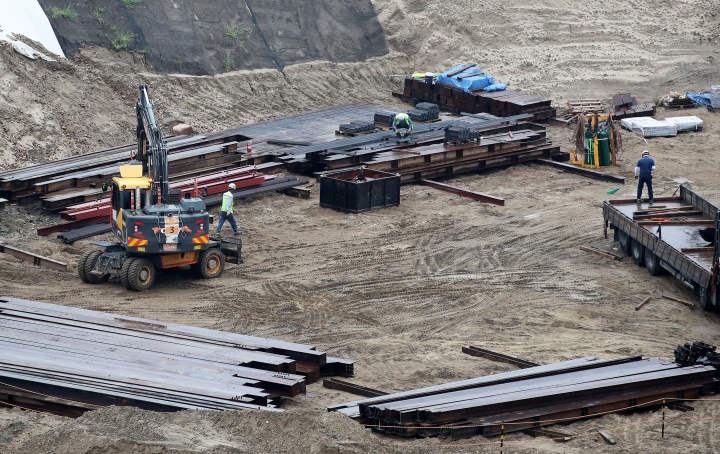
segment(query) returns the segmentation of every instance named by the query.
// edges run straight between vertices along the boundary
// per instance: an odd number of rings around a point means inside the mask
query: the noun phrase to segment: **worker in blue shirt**
[[[654,161],[650,156],[649,150],[643,150],[641,159],[637,163],[635,169],[635,178],[638,179],[637,200],[638,204],[642,203],[642,196],[643,184],[647,185],[649,199],[649,203],[653,204],[652,174],[656,167]]]

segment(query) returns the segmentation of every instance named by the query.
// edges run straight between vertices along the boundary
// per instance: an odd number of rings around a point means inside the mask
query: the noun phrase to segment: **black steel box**
[[[358,168],[320,175],[320,205],[341,211],[354,212],[366,211],[377,208],[400,205],[400,175],[387,172]]]

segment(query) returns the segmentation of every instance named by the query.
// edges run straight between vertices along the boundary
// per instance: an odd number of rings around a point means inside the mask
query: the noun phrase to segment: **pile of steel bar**
[[[329,357],[312,346],[213,330],[0,296],[0,401],[74,416],[102,405],[128,405],[156,411],[174,411],[184,409],[239,409],[250,408],[272,410],[280,405],[282,395],[291,397],[305,392],[306,383],[340,370],[344,376],[353,373],[352,361]]]
[[[446,435],[458,438],[477,434],[486,435],[498,435],[503,424],[505,432],[552,424],[554,420],[580,418],[631,407],[661,406],[662,399],[688,399],[697,397],[703,393],[716,391],[715,377],[717,370],[711,366],[683,366],[657,358],[638,357],[603,360],[591,357],[557,363],[376,397],[329,407],[329,411],[338,411],[382,431],[407,436],[425,436]]]
[[[546,120],[556,116],[556,109],[551,107],[552,100],[546,97],[528,94],[520,91],[510,90],[505,90],[493,92],[486,92],[481,89],[467,93],[460,88],[440,83],[429,84],[423,80],[409,77],[405,79],[403,93],[393,95],[415,102],[427,102],[437,104],[441,107],[454,113],[464,112],[471,113],[488,113],[502,117],[520,114],[531,114],[534,121]]]

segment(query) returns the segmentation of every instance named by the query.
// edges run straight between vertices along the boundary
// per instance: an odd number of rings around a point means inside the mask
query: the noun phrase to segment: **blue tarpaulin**
[[[502,91],[506,89],[507,85],[503,83],[495,83],[484,88],[484,92],[489,92]]]
[[[460,88],[466,92],[483,89],[486,87],[494,85],[495,81],[492,77],[485,74],[478,68],[473,66],[449,78],[447,74],[465,67],[466,65],[461,64],[439,75],[435,81]],[[475,76],[458,79],[459,76],[464,76],[476,73],[481,73]]]
[[[708,106],[711,105],[711,93],[696,93],[686,92],[686,96],[693,101],[700,107]]]

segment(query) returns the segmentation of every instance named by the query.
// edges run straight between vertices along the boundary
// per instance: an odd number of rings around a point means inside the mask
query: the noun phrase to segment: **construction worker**
[[[635,178],[638,179],[637,200],[638,204],[642,203],[642,196],[643,184],[647,185],[649,199],[649,203],[653,204],[652,172],[656,168],[654,160],[650,156],[649,151],[644,150],[640,159],[637,163],[635,169]]]
[[[395,117],[393,124],[393,128],[399,140],[409,136],[411,134],[413,127],[412,121],[407,113],[398,113]]]
[[[229,222],[235,235],[239,235],[239,233],[236,222],[233,215],[233,208],[234,198],[233,193],[237,186],[233,183],[228,184],[228,191],[223,194],[223,197],[218,226],[215,233],[219,236],[221,235],[221,230],[226,220]]]

